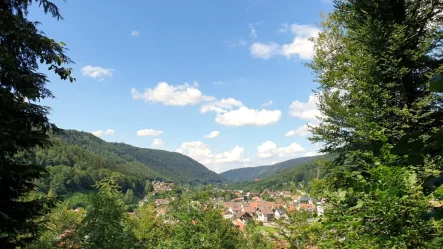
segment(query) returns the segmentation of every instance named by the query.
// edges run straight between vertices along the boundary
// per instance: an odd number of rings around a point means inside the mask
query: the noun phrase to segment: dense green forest
[[[37,181],[38,190],[53,196],[59,196],[81,191],[93,190],[94,183],[114,173],[124,194],[129,188],[140,198],[144,196],[145,192],[144,188],[147,181],[160,180],[192,185],[201,184],[218,183],[223,182],[223,178],[219,176],[194,160],[178,153],[165,151],[139,148],[121,143],[108,143],[88,133],[71,130],[65,130],[51,136],[52,147],[37,149],[32,155],[32,163],[44,166],[50,175]]]
[[[255,179],[261,179],[273,174],[274,173],[283,169],[292,167],[303,164],[306,162],[314,160],[321,156],[315,156],[313,157],[302,157],[288,160],[278,163],[272,165],[252,167],[234,169],[226,171],[220,174],[220,175],[230,181],[237,182],[251,181]]]

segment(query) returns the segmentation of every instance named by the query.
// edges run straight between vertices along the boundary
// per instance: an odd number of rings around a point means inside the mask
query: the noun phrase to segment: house
[[[283,191],[278,194],[281,196],[287,198],[291,198],[291,196],[292,196],[290,191]]]
[[[241,206],[232,206],[229,208],[229,212],[230,212],[234,214],[238,213],[236,212],[241,212],[242,209]]]
[[[257,220],[264,222],[272,221],[274,217],[274,211],[273,213],[272,209],[268,208],[264,207],[266,208],[262,208],[258,210],[257,211]]]
[[[319,202],[317,205],[317,211],[316,209],[318,216],[320,216],[324,215],[324,208]]]
[[[276,209],[274,214],[276,219],[280,219],[283,218],[287,219],[288,217],[286,213],[283,209]]]
[[[235,227],[241,231],[245,230],[244,229],[245,224],[238,220],[233,220],[232,222]]]
[[[235,215],[237,219],[244,223],[245,222],[252,219],[252,217],[249,213],[243,212],[239,212]]]
[[[222,215],[224,219],[232,219],[234,216],[234,214],[229,212],[222,212]]]
[[[241,211],[244,212],[245,212],[252,216],[256,215],[256,210],[257,212],[256,208],[252,207],[243,207]]]
[[[155,199],[155,205],[158,206],[165,205],[169,204],[169,200],[165,199]]]
[[[303,203],[305,204],[301,204],[298,208],[299,211],[300,209],[308,211],[313,212],[317,210],[316,206],[313,204],[307,204]]]

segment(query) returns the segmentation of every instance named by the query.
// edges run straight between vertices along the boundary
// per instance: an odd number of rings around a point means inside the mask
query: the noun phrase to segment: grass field
[[[273,233],[278,232],[278,229],[272,227],[264,226],[260,226],[256,227],[257,231],[265,231],[269,233]]]

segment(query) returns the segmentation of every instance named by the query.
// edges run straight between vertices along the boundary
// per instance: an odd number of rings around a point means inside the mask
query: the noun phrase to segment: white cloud
[[[155,147],[163,146],[165,144],[163,140],[160,138],[155,138],[157,139],[153,139],[152,146]]]
[[[204,165],[208,165],[232,163],[239,163],[248,162],[251,160],[243,156],[244,152],[244,148],[239,146],[235,146],[231,151],[215,154],[212,153],[208,145],[200,141],[194,141],[192,142],[184,142],[181,146],[177,151],[178,152],[188,156],[198,161]]]
[[[268,59],[279,53],[279,45],[276,43],[270,43],[266,44],[258,42],[254,43],[253,43],[250,48],[250,51],[253,57],[255,57],[263,59]]]
[[[131,34],[131,36],[138,36],[142,33],[139,31],[132,31]]]
[[[309,98],[308,102],[294,101],[289,107],[289,114],[292,116],[300,118],[304,120],[318,121],[317,117],[321,117],[322,116],[320,110],[319,110],[317,105],[318,103],[318,99],[316,95],[310,95]]]
[[[95,66],[87,65],[81,69],[81,72],[83,76],[94,78],[101,78],[106,76],[108,77],[112,77],[112,69],[109,69],[103,68],[99,66]]]
[[[226,109],[230,110],[234,108],[235,107],[239,107],[243,106],[243,103],[241,101],[231,98],[223,99],[225,98],[221,99],[221,100],[206,104],[202,106],[201,105],[200,111],[201,113],[205,113],[211,111],[213,111],[219,113],[225,111]]]
[[[261,107],[268,107],[272,105],[274,103],[272,102],[274,101],[270,100],[267,102],[262,104]]]
[[[147,129],[143,129],[145,130],[138,130],[137,132],[137,136],[157,136],[163,134],[163,131],[159,130]]]
[[[305,124],[294,130],[292,130],[288,131],[285,135],[286,137],[297,136],[303,136],[301,137],[308,136],[310,133],[308,125],[314,127],[317,126],[311,123],[309,124]]]
[[[313,26],[309,25],[305,25],[293,24],[290,26],[284,23],[281,28],[277,32],[286,32],[290,28],[293,35],[293,39],[291,43],[283,44],[282,45],[272,42],[266,44],[258,42],[252,44],[250,49],[252,56],[263,59],[268,59],[274,56],[279,55],[285,56],[287,59],[294,58],[298,58],[302,60],[308,60],[312,59],[314,52],[314,43],[309,39],[318,37],[320,30]]]
[[[175,106],[179,106],[192,105],[197,104],[201,102],[211,101],[215,99],[214,97],[205,95],[199,90],[195,86],[191,86],[185,82],[185,84],[176,86],[170,85],[166,82],[160,82],[154,89],[148,88],[142,93],[134,88],[131,89],[132,99],[135,100],[142,99],[146,102],[159,103],[166,105]]]
[[[213,131],[207,135],[203,136],[206,138],[214,138],[218,136],[219,136],[220,132],[221,131]]]
[[[115,134],[115,130],[109,129],[108,129],[104,131],[103,130],[99,130],[97,131],[91,132],[92,134],[98,137],[100,137],[104,135],[113,135]]]
[[[321,153],[315,152],[308,152],[304,154],[304,157],[310,157],[314,156],[321,155]]]
[[[242,106],[237,110],[218,112],[216,116],[216,122],[223,125],[230,126],[240,126],[251,125],[262,126],[274,124],[278,122],[281,118],[281,110],[266,110],[264,109],[260,110],[254,109],[250,109],[244,106]]]
[[[309,25],[304,25],[292,24],[291,27],[292,32],[294,35],[293,42],[288,44],[284,44],[281,49],[283,55],[287,57],[288,59],[292,57],[297,57],[303,60],[307,60],[312,59],[314,52],[314,43],[309,39],[312,37],[318,37],[318,33],[321,31],[317,28]]]
[[[226,82],[218,81],[213,83],[215,85],[224,85],[225,83]]]
[[[248,35],[254,39],[257,38],[257,31],[252,24],[249,24],[250,31],[250,35]]]
[[[278,148],[277,146],[274,142],[270,141],[267,141],[257,147],[258,155],[258,157],[263,158],[271,158],[277,156],[281,157],[286,156],[293,156],[306,150],[303,147],[296,143],[292,143],[292,144],[286,147],[282,147]]]

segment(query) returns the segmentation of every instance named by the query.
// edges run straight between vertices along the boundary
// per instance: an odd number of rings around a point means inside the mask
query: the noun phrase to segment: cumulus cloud
[[[165,144],[163,140],[160,138],[155,138],[157,139],[153,139],[152,146],[155,147],[163,146]]]
[[[184,142],[181,146],[177,151],[178,152],[188,156],[198,161],[204,165],[209,165],[231,163],[238,163],[249,162],[250,159],[244,157],[244,148],[239,146],[235,146],[231,151],[215,154],[212,153],[208,145],[200,141],[194,141],[190,142]]]
[[[234,108],[235,107],[239,107],[243,106],[243,103],[241,101],[231,98],[224,99],[223,97],[223,99],[209,103],[204,105],[200,108],[200,112],[203,113],[209,112],[211,111],[219,113],[225,111],[226,109],[230,110]]]
[[[304,120],[309,120],[317,122],[318,121],[318,117],[322,116],[320,111],[317,106],[318,102],[318,98],[316,95],[313,95],[309,96],[309,100],[306,102],[302,102],[298,100],[291,103],[289,107],[289,114],[292,116],[300,118]]]
[[[290,26],[294,37],[292,43],[284,44],[281,49],[283,55],[289,58],[293,57],[297,57],[303,60],[307,60],[312,59],[314,52],[314,43],[309,39],[318,37],[320,31],[318,28],[308,25],[304,25],[294,24]]]
[[[274,103],[272,102],[274,101],[270,100],[267,102],[262,104],[261,107],[268,107],[272,105]]]
[[[166,82],[161,82],[154,88],[149,88],[144,90],[144,92],[140,92],[134,88],[131,89],[132,99],[135,100],[141,99],[146,102],[159,103],[170,106],[182,106],[198,104],[198,103],[215,100],[215,98],[211,96],[207,96],[202,93],[196,86],[192,86],[186,83],[182,85],[178,85],[176,86],[170,85]]]
[[[131,36],[139,36],[141,32],[139,31],[132,31],[131,34]]]
[[[258,58],[264,59],[268,59],[280,53],[280,49],[278,44],[273,42],[265,44],[265,43],[256,42],[251,45],[250,50],[252,56]]]
[[[314,26],[308,25],[293,24],[291,25],[283,24],[281,28],[277,32],[286,32],[290,29],[293,36],[293,39],[291,43],[282,44],[278,44],[274,42],[266,43],[268,44],[257,42],[251,45],[250,50],[252,56],[263,59],[268,59],[274,56],[280,55],[284,56],[289,59],[293,58],[297,58],[303,60],[308,60],[312,59],[314,52],[314,43],[309,39],[318,37],[320,30]]]
[[[162,132],[164,131],[159,130],[149,129],[145,129],[141,130],[138,130],[137,132],[137,136],[158,136],[164,133]]]
[[[286,147],[277,147],[277,146],[274,142],[270,141],[267,141],[257,147],[258,155],[258,157],[263,158],[271,158],[277,156],[281,157],[286,156],[293,156],[306,150],[303,147],[296,143],[292,143],[292,144]]]
[[[91,133],[96,136],[99,137],[100,137],[104,135],[113,135],[115,134],[115,130],[109,129],[105,130],[100,130],[92,132]]]
[[[286,137],[297,136],[302,136],[302,137],[310,135],[309,126],[315,127],[316,125],[309,123],[310,124],[305,124],[294,130],[292,130],[288,131],[285,135]]]
[[[219,136],[220,132],[221,131],[213,131],[207,135],[203,136],[206,138],[214,138],[218,136]]]
[[[103,68],[99,66],[95,66],[87,65],[88,66],[84,66],[81,70],[82,75],[86,77],[95,78],[102,78],[106,76],[108,77],[112,77],[112,69],[109,69]]]
[[[269,110],[261,109],[263,110],[254,109],[250,109],[247,107],[243,106],[236,110],[225,111],[217,113],[216,118],[216,122],[223,125],[230,126],[243,126],[247,125],[264,126],[274,124],[278,122],[281,118],[281,110]]]

